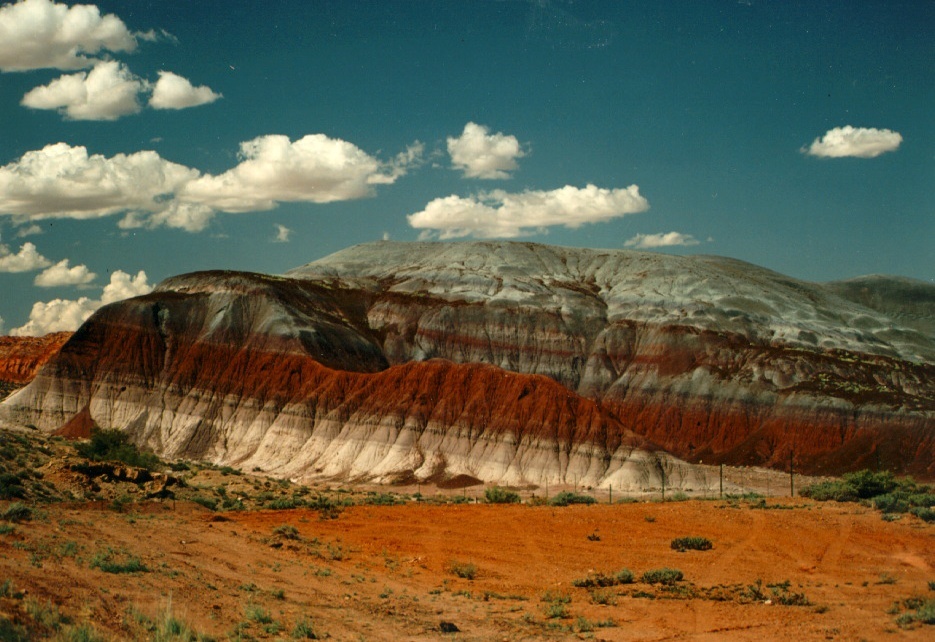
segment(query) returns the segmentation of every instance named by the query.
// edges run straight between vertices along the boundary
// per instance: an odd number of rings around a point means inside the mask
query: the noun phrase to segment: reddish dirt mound
[[[457,625],[459,640],[528,640],[589,638],[607,640],[786,640],[931,639],[932,627],[898,628],[896,619],[910,597],[933,598],[927,583],[935,579],[935,529],[910,516],[889,524],[876,512],[851,504],[780,503],[773,500],[767,510],[725,501],[550,507],[475,505],[362,506],[346,509],[334,520],[323,520],[312,510],[225,512],[223,520],[190,504],[152,504],[133,515],[91,509],[42,508],[45,519],[22,523],[0,537],[0,578],[26,594],[25,600],[0,599],[0,609],[9,616],[22,619],[26,600],[55,605],[62,613],[122,640],[139,634],[140,619],[158,619],[167,607],[198,631],[220,638],[238,634],[259,639],[287,638],[299,622],[313,623],[315,630],[338,640],[442,640],[441,622]],[[638,581],[591,592],[572,583],[596,573],[611,574],[627,567]],[[642,572],[662,567],[679,568],[685,578],[671,589],[640,582]],[[137,557],[147,572],[107,573],[92,565],[109,551],[115,560]],[[679,553],[670,548],[671,539],[691,535],[710,538],[713,550]]]

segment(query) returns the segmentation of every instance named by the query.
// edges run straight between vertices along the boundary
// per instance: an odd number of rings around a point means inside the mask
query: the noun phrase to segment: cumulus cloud
[[[808,148],[803,148],[802,152],[814,156],[832,158],[850,157],[865,158],[873,158],[887,152],[896,151],[903,140],[901,134],[887,129],[865,128],[856,128],[849,125],[830,129],[822,138],[816,138]]]
[[[692,246],[697,245],[701,242],[691,235],[673,231],[668,233],[644,234],[638,234],[629,239],[624,243],[625,247],[630,247],[640,249],[644,249],[677,246]]]
[[[89,270],[85,265],[77,265],[73,267],[69,267],[69,260],[65,259],[49,267],[35,277],[34,281],[34,285],[41,287],[53,287],[75,285],[83,285],[89,283],[95,279],[97,275]]]
[[[9,273],[16,273],[32,271],[44,268],[51,265],[51,261],[42,256],[37,250],[36,246],[32,242],[27,242],[22,245],[17,253],[12,253],[9,248],[5,245],[0,244],[0,272]]]
[[[348,142],[316,133],[293,142],[284,136],[264,136],[241,144],[241,163],[220,175],[203,175],[200,171],[164,160],[154,150],[112,156],[90,155],[85,147],[58,143],[25,154],[18,160],[0,167],[0,215],[10,215],[17,226],[52,218],[88,219],[123,214],[119,226],[124,229],[165,226],[195,232],[204,230],[218,211],[239,212],[270,210],[282,202],[305,202],[320,203],[361,198],[372,195],[376,185],[393,183],[421,161],[422,147],[417,143],[387,162],[381,161]]]
[[[272,240],[275,242],[282,243],[286,243],[290,241],[290,237],[293,231],[289,228],[283,225],[279,224],[274,224],[277,231],[274,239]]]
[[[142,109],[137,96],[148,87],[145,82],[131,73],[127,67],[115,61],[99,62],[91,71],[61,76],[47,85],[36,87],[24,95],[21,105],[35,109],[56,110],[67,118],[73,120],[112,121],[126,115],[137,113]]]
[[[183,200],[230,212],[246,212],[272,209],[279,202],[303,202],[324,203],[363,198],[373,195],[373,185],[394,183],[422,153],[414,151],[412,161],[408,157],[398,158],[389,163],[382,163],[351,143],[321,134],[311,134],[293,142],[283,135],[267,135],[242,143],[240,153],[243,162],[219,176],[206,175],[187,184],[179,195]]]
[[[513,194],[497,190],[466,198],[454,195],[433,200],[422,211],[408,216],[407,220],[412,227],[424,230],[422,238],[438,237],[444,239],[469,236],[509,238],[532,233],[553,226],[562,226],[573,229],[588,223],[603,222],[629,214],[645,211],[650,206],[636,185],[618,189],[599,188],[589,184],[583,188],[567,186],[551,191],[529,191]]]
[[[47,302],[37,302],[33,305],[28,321],[22,326],[11,330],[10,334],[14,336],[40,336],[51,332],[76,330],[95,311],[104,305],[123,299],[148,293],[153,289],[148,283],[145,272],[141,271],[134,277],[119,270],[111,274],[110,283],[104,287],[100,300],[83,297],[76,300],[57,299]]]
[[[0,214],[11,215],[16,223],[56,218],[85,219],[98,218],[129,211],[155,213],[169,209],[172,194],[199,175],[198,171],[166,161],[153,151],[143,151],[128,155],[118,154],[110,158],[99,155],[89,155],[85,147],[56,143],[37,151],[26,152],[21,159],[0,168]]]
[[[93,5],[76,4],[71,7],[48,0],[22,0],[0,7],[0,71],[21,71],[44,68],[77,69],[91,66],[96,55],[102,52],[132,52],[136,47],[136,38],[119,18],[112,14],[101,15],[99,8]]]
[[[490,134],[488,127],[468,121],[460,137],[447,137],[447,148],[454,167],[462,171],[466,178],[495,179],[505,179],[510,177],[509,173],[518,167],[517,159],[523,157],[525,153],[516,137],[502,133]]]
[[[206,86],[195,87],[188,79],[167,71],[160,71],[158,80],[153,87],[153,92],[149,102],[150,107],[163,110],[168,109],[178,110],[208,104],[223,97]]]
[[[45,230],[40,226],[36,224],[32,224],[21,228],[17,231],[16,236],[19,238],[23,238],[29,236],[43,234]]]

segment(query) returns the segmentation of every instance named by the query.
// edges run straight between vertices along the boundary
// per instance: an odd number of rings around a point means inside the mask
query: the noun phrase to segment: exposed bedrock
[[[100,309],[26,387],[0,406],[6,419],[79,435],[93,424],[125,429],[161,454],[260,468],[276,475],[390,481],[405,478],[444,480],[459,474],[509,484],[578,483],[619,488],[659,485],[659,447],[689,461],[766,465],[828,474],[873,465],[929,477],[935,475],[935,347],[927,315],[935,288],[912,281],[910,311],[900,316],[901,300],[896,294],[871,308],[837,293],[842,289],[798,281],[748,264],[715,257],[677,257],[638,252],[579,250],[515,243],[379,243],[351,248],[278,277],[230,272],[195,273],[166,280],[151,294]]]

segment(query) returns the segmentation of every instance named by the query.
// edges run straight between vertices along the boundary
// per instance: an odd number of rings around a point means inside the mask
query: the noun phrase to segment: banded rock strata
[[[162,455],[205,459],[297,478],[322,477],[381,481],[474,479],[509,484],[574,483],[621,488],[658,485],[661,470],[683,474],[691,487],[691,468],[656,454],[659,447],[685,460],[786,466],[791,458],[799,471],[832,473],[871,464],[927,476],[935,475],[935,342],[931,329],[935,287],[915,280],[889,290],[881,279],[823,285],[803,282],[742,262],[716,257],[682,257],[640,252],[572,249],[520,243],[380,243],[350,248],[280,276],[208,271],[167,279],[151,294],[101,308],[26,387],[0,406],[5,419],[78,435],[93,424],[124,429]]]

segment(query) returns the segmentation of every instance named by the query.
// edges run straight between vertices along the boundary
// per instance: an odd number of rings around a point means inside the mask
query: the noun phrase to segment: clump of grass
[[[641,582],[649,584],[654,584],[673,585],[684,578],[682,571],[675,569],[662,567],[664,568],[649,570],[643,573],[641,577]]]
[[[316,640],[321,639],[312,622],[304,617],[297,621],[291,633],[291,637],[294,639],[305,639]]]
[[[589,495],[581,494],[568,491],[562,491],[549,500],[549,504],[553,506],[566,506],[574,504],[593,504],[597,501],[595,498]]]
[[[590,573],[586,578],[579,578],[572,581],[573,586],[581,588],[590,588],[607,587],[624,584],[628,584],[634,582],[634,574],[628,569],[622,569],[613,574],[595,573]]]
[[[561,593],[549,590],[543,594],[541,601],[545,603],[544,608],[545,616],[549,619],[566,619],[571,617],[568,607],[571,601],[571,596],[565,593]]]
[[[254,604],[250,604],[246,607],[245,616],[248,621],[255,622],[261,624],[269,624],[273,622],[273,619],[269,612],[260,605]]]
[[[284,524],[274,528],[273,533],[275,535],[284,538],[282,539],[297,540],[301,538],[298,530],[294,525]]]
[[[477,574],[477,567],[472,563],[453,561],[449,565],[449,571],[453,574],[463,579],[474,580]]]
[[[33,516],[33,511],[27,506],[19,502],[12,502],[0,515],[0,520],[16,523],[31,520]]]
[[[713,545],[709,539],[697,536],[688,536],[673,539],[670,544],[671,548],[679,552],[684,552],[690,550],[706,551],[712,549]]]
[[[191,497],[191,501],[204,507],[212,511],[216,511],[218,507],[218,499],[201,495],[196,495]]]
[[[594,589],[590,592],[590,596],[592,603],[600,605],[616,605],[617,601],[617,596],[616,592],[608,588]]]
[[[89,568],[96,568],[104,572],[114,574],[130,574],[135,573],[148,572],[149,570],[142,562],[139,557],[126,554],[119,554],[109,548],[95,554],[92,558],[89,564]]]
[[[485,490],[485,498],[487,503],[496,504],[506,504],[519,503],[521,502],[521,498],[519,494],[513,491],[498,486],[494,486]]]

